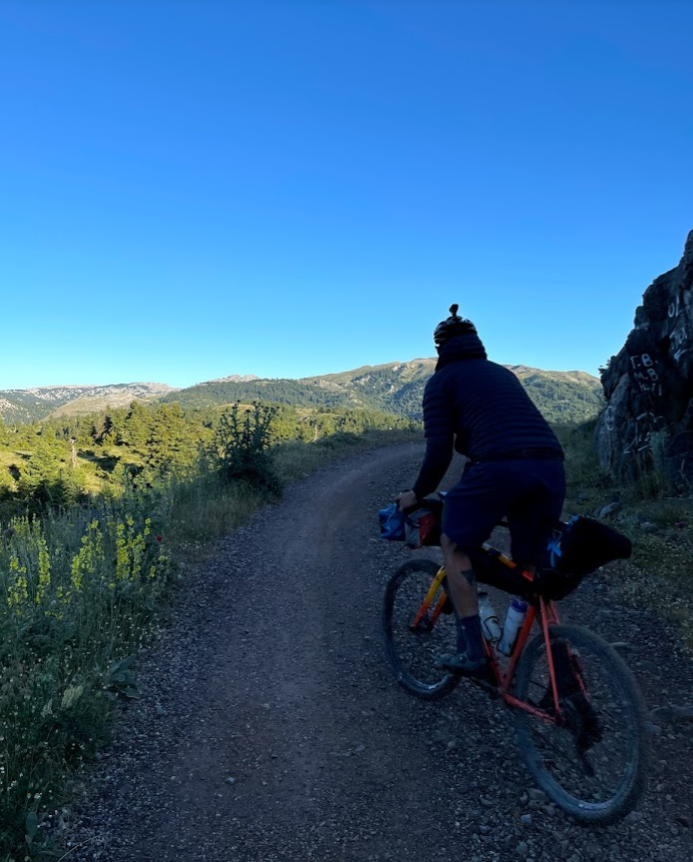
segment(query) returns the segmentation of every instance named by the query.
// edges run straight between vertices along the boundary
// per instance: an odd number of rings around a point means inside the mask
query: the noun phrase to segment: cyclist
[[[447,576],[447,586],[456,614],[457,641],[456,652],[440,656],[440,664],[451,672],[484,677],[486,671],[475,577],[468,552],[487,540],[501,518],[508,518],[513,560],[534,571],[553,522],[560,517],[565,493],[563,451],[553,432],[512,371],[487,359],[486,351],[472,322],[459,316],[457,304],[450,306],[451,316],[440,323],[433,333],[438,356],[435,372],[426,384],[423,400],[426,452],[420,471],[412,489],[403,492],[396,498],[401,510],[410,510],[438,487],[450,464],[454,448],[469,459],[459,482],[446,494],[441,545]]]

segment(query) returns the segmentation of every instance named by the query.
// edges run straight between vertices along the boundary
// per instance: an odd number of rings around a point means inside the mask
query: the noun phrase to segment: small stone
[[[693,819],[688,816],[675,816],[675,822],[685,828],[691,828],[693,825]]]
[[[488,808],[493,807],[494,804],[493,801],[487,798],[482,796],[479,801],[482,806]]]
[[[537,788],[530,788],[528,791],[529,796],[536,801],[542,802],[547,799],[546,794],[541,789]]]
[[[671,722],[674,717],[674,710],[669,706],[663,706],[652,709],[649,714],[650,719],[661,722]]]
[[[517,853],[524,856],[527,855],[529,848],[526,842],[523,841],[517,844],[516,851]]]
[[[230,776],[225,779],[225,783],[230,784],[228,785],[233,785],[237,782],[236,781],[235,777]]]
[[[598,508],[595,513],[596,517],[601,518],[606,518],[611,516],[618,512],[622,508],[622,504],[618,501],[614,501],[604,506]]]
[[[529,812],[525,814],[521,815],[519,819],[522,824],[527,826],[532,824],[532,816]]]
[[[652,661],[646,659],[640,662],[640,668],[650,673],[655,674],[660,674],[662,670],[661,666]]]

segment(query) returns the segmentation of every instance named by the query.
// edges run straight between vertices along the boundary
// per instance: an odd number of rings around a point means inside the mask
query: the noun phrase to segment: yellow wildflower
[[[95,520],[90,523],[85,534],[82,538],[79,553],[72,559],[71,570],[71,582],[76,592],[81,589],[84,576],[95,575],[98,569],[103,566],[104,559],[103,544],[103,539],[98,522]]]
[[[50,557],[47,544],[44,537],[40,536],[37,541],[38,547],[38,559],[39,579],[35,597],[36,604],[40,604],[45,597],[48,588],[51,582]]]

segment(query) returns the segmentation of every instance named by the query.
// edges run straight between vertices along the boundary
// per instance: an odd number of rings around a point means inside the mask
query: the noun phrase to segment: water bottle
[[[486,639],[493,643],[497,643],[500,638],[502,633],[498,618],[490,602],[489,596],[487,592],[483,591],[479,593],[479,615],[483,634]]]
[[[526,602],[518,598],[513,598],[509,607],[505,621],[501,640],[498,646],[498,650],[505,655],[509,656],[512,652],[519,632],[524,621],[528,606]]]

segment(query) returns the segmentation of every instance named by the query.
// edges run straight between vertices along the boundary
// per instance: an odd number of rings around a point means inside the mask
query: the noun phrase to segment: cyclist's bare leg
[[[469,556],[444,534],[441,538],[441,545],[443,552],[449,592],[456,612],[457,642],[457,653],[441,655],[443,666],[454,672],[475,672],[481,669],[485,662],[478,608],[478,600],[475,577]]]
[[[478,595],[472,567],[469,556],[444,534],[440,537],[450,594],[455,609],[459,617],[467,617],[478,614]]]

